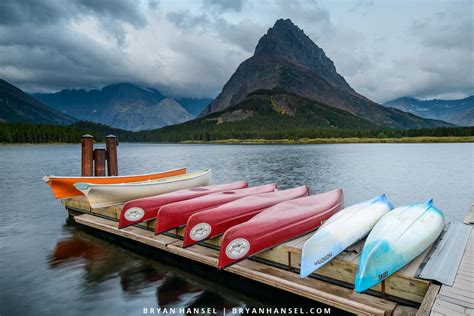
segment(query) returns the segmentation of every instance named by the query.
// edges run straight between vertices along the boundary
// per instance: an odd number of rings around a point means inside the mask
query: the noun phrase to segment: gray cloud
[[[0,76],[12,81],[28,90],[55,90],[67,87],[93,87],[117,81],[125,81],[130,80],[131,75],[119,49],[125,45],[125,32],[124,23],[136,28],[145,26],[145,20],[138,7],[139,2],[131,1],[54,0],[46,1],[24,0],[26,1],[6,1],[0,2]],[[115,40],[117,45],[108,45],[88,36],[79,30],[74,24],[83,23],[89,19],[93,19],[98,23],[106,36]]]
[[[87,0],[73,0],[72,5],[77,7],[79,11],[83,13],[86,12],[110,19],[126,22],[137,27],[141,27],[145,25],[145,21],[144,17],[139,9],[139,0],[129,0],[115,1],[111,0],[107,1]],[[151,2],[151,6],[156,8],[157,4],[156,2]]]
[[[223,41],[225,41],[237,46],[241,49],[252,54],[258,41],[259,39],[267,30],[267,27],[250,20],[245,19],[237,23],[230,23],[225,20],[221,18],[214,22],[219,26],[216,27],[216,31]]]
[[[258,40],[278,18],[290,18],[334,60],[337,69],[357,91],[378,102],[406,95],[421,97],[446,96],[460,96],[473,93],[473,49],[472,2],[450,2],[448,9],[427,15],[422,19],[411,18],[410,28],[397,30],[398,25],[381,25],[380,30],[368,30],[366,20],[380,14],[380,4],[367,0],[362,0],[355,4],[345,4],[337,16],[320,2],[297,0],[227,1],[203,0],[188,7],[163,0],[117,1],[69,0],[24,0],[20,1],[0,1],[0,77],[31,91],[58,90],[64,88],[94,88],[111,83],[127,81],[155,87],[172,96],[215,96],[242,61],[251,56]],[[361,24],[346,21],[340,16],[361,19]]]
[[[394,59],[388,69],[381,70],[370,77],[374,82],[373,90],[383,102],[404,95],[413,96],[421,98],[458,98],[474,94],[474,55],[473,44],[474,38],[472,17],[469,8],[473,3],[455,2],[446,9],[427,18],[413,22],[410,29],[414,41],[421,44],[419,49],[403,58]],[[376,85],[374,80],[376,76],[383,79]]]
[[[188,30],[192,29],[196,30],[197,29],[207,29],[211,26],[211,22],[209,18],[206,14],[193,15],[189,10],[181,10],[179,11],[167,13],[167,19],[179,28]]]
[[[352,7],[349,10],[349,11],[354,12],[358,11],[365,15],[368,13],[368,8],[370,8],[374,4],[373,0],[358,0],[354,2]]]
[[[238,12],[242,11],[246,1],[244,0],[205,0],[203,3],[203,8],[205,9],[209,7],[211,9],[221,13],[228,11],[233,11]]]
[[[427,20],[415,21],[412,26],[411,30],[415,36],[419,39],[424,46],[428,48],[441,49],[458,49],[473,52],[474,28],[472,13],[473,8],[471,2],[471,8],[462,5],[458,3],[454,3],[448,10],[436,13],[431,19]]]
[[[124,64],[117,53],[85,36],[77,34],[72,38],[66,28],[58,32],[56,24],[36,30],[24,25],[5,30],[0,28],[0,73],[13,80],[28,90],[45,89],[59,89],[67,85],[81,85],[92,86],[108,82],[111,78],[126,79],[126,74],[122,72]],[[16,34],[23,34],[20,39]]]
[[[138,8],[138,2],[133,0],[115,1],[74,0],[24,0],[20,1],[0,1],[0,25],[15,25],[28,24],[39,25],[54,24],[61,20],[65,20],[81,18],[85,15],[96,15],[105,18],[110,18],[129,23],[136,26],[143,26],[145,21],[141,13]]]

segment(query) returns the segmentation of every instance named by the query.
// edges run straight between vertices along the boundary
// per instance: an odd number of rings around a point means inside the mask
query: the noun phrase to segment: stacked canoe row
[[[377,284],[405,266],[435,242],[444,227],[444,214],[433,205],[433,201],[394,208],[392,204],[384,194],[363,202],[345,208],[342,188],[310,196],[307,185],[279,191],[275,183],[251,187],[244,181],[209,186],[211,170],[185,174],[185,169],[160,172],[161,178],[141,179],[137,182],[101,183],[95,176],[94,183],[76,182],[72,194],[83,193],[88,199],[92,207],[101,207],[125,202],[121,211],[118,227],[123,228],[149,220],[156,219],[155,233],[159,234],[176,228],[185,226],[183,247],[188,247],[199,242],[222,235],[218,265],[221,269],[266,250],[315,230],[315,234],[305,242],[302,251],[300,274],[302,278],[307,277],[353,244],[367,237],[359,262],[354,284],[356,292],[362,292]],[[53,177],[49,177],[49,184],[54,191]],[[56,178],[56,185],[60,182],[60,178]]]

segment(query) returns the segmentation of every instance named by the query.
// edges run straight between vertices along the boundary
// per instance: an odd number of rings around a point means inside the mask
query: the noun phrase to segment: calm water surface
[[[44,145],[40,146],[0,146],[0,201],[3,208],[0,214],[0,315],[23,314],[105,314],[142,315],[142,307],[184,307],[191,306],[223,308],[250,306],[280,306],[281,300],[272,300],[230,288],[225,284],[204,278],[168,263],[152,260],[91,236],[72,225],[65,224],[66,212],[41,180],[45,174],[76,175],[80,172],[80,147],[76,145]],[[308,183],[313,194],[339,187],[344,188],[346,206],[385,192],[396,206],[434,198],[436,205],[446,213],[448,220],[461,220],[473,201],[473,144],[378,144],[285,146],[281,145],[170,145],[120,144],[119,149],[120,174],[136,174],[185,166],[192,170],[213,167],[213,182],[218,183],[247,179],[251,185],[277,182],[282,189]]]

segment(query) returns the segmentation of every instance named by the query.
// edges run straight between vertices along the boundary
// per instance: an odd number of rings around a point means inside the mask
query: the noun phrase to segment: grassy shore
[[[184,141],[179,143],[184,144],[338,144],[361,143],[470,143],[474,142],[474,136],[456,137],[440,137],[422,136],[420,137],[411,137],[389,138],[313,138],[289,139],[279,139],[275,140],[265,139],[247,139],[243,140],[237,139],[232,139],[208,141]]]
[[[355,137],[349,138],[311,138],[289,139],[243,139],[233,139],[206,141],[195,141],[191,140],[179,142],[179,144],[340,144],[363,143],[474,143],[474,136],[465,136],[453,137],[455,136],[443,137],[422,136],[418,137],[383,138],[359,138]],[[26,146],[33,145],[53,145],[76,144],[76,143],[55,142],[35,143],[0,143],[0,145],[22,145]],[[136,142],[139,143],[157,143],[155,142]],[[159,142],[165,144],[174,144],[167,142]],[[98,144],[102,144],[104,142],[95,142]],[[134,142],[126,142],[123,143],[136,143]]]

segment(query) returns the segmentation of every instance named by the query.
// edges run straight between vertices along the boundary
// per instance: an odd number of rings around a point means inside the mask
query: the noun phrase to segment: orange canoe
[[[46,176],[42,179],[50,186],[55,198],[66,198],[79,195],[83,194],[73,186],[75,183],[82,182],[96,184],[116,184],[133,182],[153,180],[174,176],[186,174],[186,168],[181,168],[150,174],[124,176],[86,177],[68,177]]]

